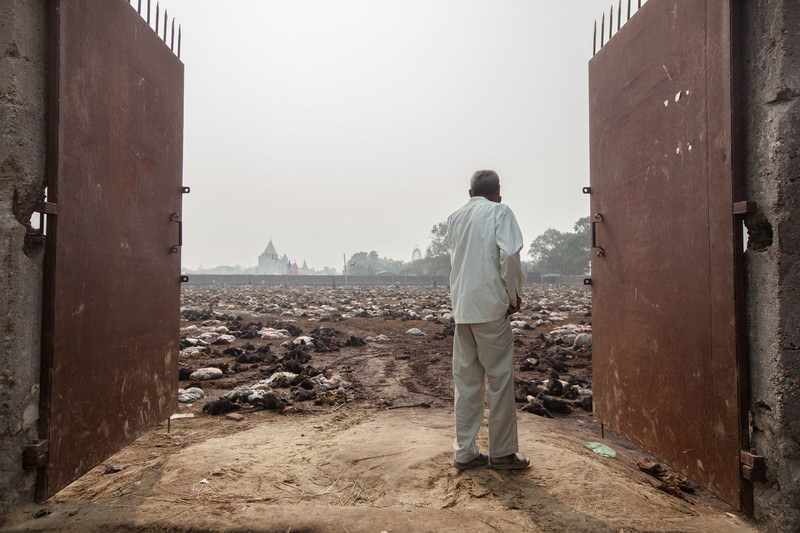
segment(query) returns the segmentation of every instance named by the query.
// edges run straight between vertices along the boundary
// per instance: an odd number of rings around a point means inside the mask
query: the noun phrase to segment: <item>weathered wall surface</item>
[[[800,262],[800,99],[800,3],[795,0],[748,0],[744,3],[744,159],[745,199],[757,202],[758,212],[745,218],[750,238],[746,255],[751,397],[753,420],[753,443],[757,453],[766,457],[768,482],[754,484],[755,515],[772,531],[800,531]]]
[[[0,373],[0,522],[5,511],[16,502],[33,500],[35,475],[23,471],[21,463],[23,447],[37,438],[43,247],[41,240],[27,230],[35,202],[42,199],[46,160],[45,97],[46,79],[45,2],[31,0],[0,0]]]

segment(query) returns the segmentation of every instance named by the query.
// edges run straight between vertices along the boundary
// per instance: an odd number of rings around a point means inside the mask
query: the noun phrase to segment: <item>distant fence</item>
[[[584,279],[590,276],[586,275],[569,275],[547,274],[539,275],[539,279],[533,282],[536,283],[540,283],[546,285],[569,285],[571,286],[584,285]],[[532,283],[530,279],[527,279],[528,283]]]
[[[351,286],[411,286],[449,288],[449,277],[444,275],[434,276],[413,276],[393,275],[351,276],[331,275],[263,275],[209,274],[189,274],[185,285],[194,286],[272,285],[336,287]],[[558,276],[529,273],[526,280],[526,284],[536,284],[541,283],[553,285],[583,285],[584,276]]]
[[[363,276],[319,275],[231,275],[209,274],[190,274],[185,285],[204,286],[257,285],[321,286],[335,287],[348,286],[426,286],[446,288],[449,284],[448,276],[405,276],[399,275]]]

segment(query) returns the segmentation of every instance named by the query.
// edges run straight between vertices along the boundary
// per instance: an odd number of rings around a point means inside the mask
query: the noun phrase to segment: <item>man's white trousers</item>
[[[455,387],[454,401],[456,436],[454,443],[455,460],[463,463],[473,459],[479,454],[479,448],[475,440],[484,416],[484,393],[487,392],[489,411],[489,456],[500,457],[518,452],[517,425],[513,373],[513,337],[509,319],[504,317],[496,321],[474,324],[456,324],[453,348],[453,372]],[[488,382],[488,392],[485,386]]]

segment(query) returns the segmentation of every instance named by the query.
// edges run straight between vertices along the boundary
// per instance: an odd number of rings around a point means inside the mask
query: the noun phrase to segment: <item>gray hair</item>
[[[497,192],[500,186],[498,174],[492,170],[478,170],[472,176],[470,182],[470,189],[475,196],[483,196]]]

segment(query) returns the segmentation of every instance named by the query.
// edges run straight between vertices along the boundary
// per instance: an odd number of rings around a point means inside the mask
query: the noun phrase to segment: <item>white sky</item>
[[[192,268],[228,265],[254,266],[271,237],[279,253],[313,268],[341,267],[343,254],[375,250],[382,256],[409,261],[414,247],[427,248],[430,229],[467,200],[468,180],[474,170],[491,167],[500,173],[503,201],[513,208],[525,238],[524,260],[531,241],[550,226],[566,232],[577,219],[588,214],[588,199],[580,190],[588,184],[588,61],[591,56],[593,23],[609,8],[608,0],[166,0],[163,4],[182,26],[181,58],[185,65],[184,184],[192,188],[183,203],[183,266]]]

